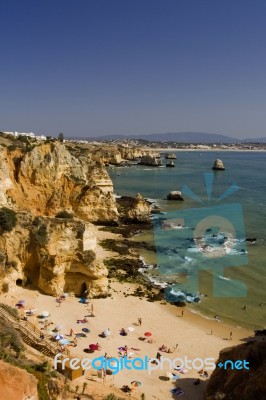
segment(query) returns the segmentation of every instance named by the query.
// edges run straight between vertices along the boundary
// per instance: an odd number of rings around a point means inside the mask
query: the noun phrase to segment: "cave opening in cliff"
[[[16,282],[17,287],[18,286],[22,286],[23,284],[23,280],[21,279],[17,279]]]
[[[87,293],[88,293],[87,288],[87,284],[84,282],[83,281],[81,288],[81,295],[82,297],[86,297]]]

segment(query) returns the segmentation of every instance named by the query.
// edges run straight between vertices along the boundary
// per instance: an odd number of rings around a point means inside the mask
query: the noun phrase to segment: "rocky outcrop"
[[[111,179],[102,163],[93,161],[88,157],[81,156],[76,158],[64,144],[55,142],[35,146],[32,150],[26,153],[21,151],[9,152],[6,148],[1,148],[0,157],[0,206],[8,206],[16,210],[24,210],[37,215],[47,215],[51,216],[63,210],[73,211],[77,216],[87,221],[102,223],[113,223],[117,221],[118,217]]]
[[[141,165],[152,166],[157,167],[162,166],[162,161],[160,159],[153,155],[146,155],[142,157],[139,163]]]
[[[167,196],[167,200],[173,200],[184,201],[184,199],[182,195],[181,191],[171,191]]]
[[[94,226],[90,223],[81,220],[46,217],[35,217],[30,214],[18,212],[16,225],[11,232],[5,232],[0,235],[0,268],[1,272],[0,279],[0,291],[12,291],[16,284],[25,285],[31,285],[40,289],[47,294],[56,296],[65,292],[71,292],[79,296],[87,290],[88,294],[92,296],[106,295],[108,282],[107,277],[108,272],[105,266],[96,258],[97,242]]]
[[[216,365],[222,364],[221,367],[217,367],[213,372],[210,378],[205,395],[205,400],[247,400],[256,399],[260,400],[265,399],[266,387],[266,360],[265,356],[266,352],[266,342],[262,341],[254,341],[239,345],[235,347],[225,349],[220,352],[219,359]],[[249,369],[243,368],[239,364],[237,368],[232,368],[232,363],[238,360],[245,360],[250,363],[248,365]],[[224,365],[226,360],[231,360],[226,367]]]
[[[39,400],[38,394],[37,387],[37,379],[31,374],[22,369],[13,366],[0,360],[0,386],[1,398],[5,400]]]
[[[143,150],[139,148],[135,147],[129,147],[120,145],[112,146],[104,146],[104,145],[100,147],[96,146],[91,148],[91,156],[92,160],[96,161],[100,161],[105,164],[118,165],[122,164],[126,161],[134,161],[139,159],[145,156],[150,156],[154,158],[159,158],[160,154],[155,151],[151,151]]]
[[[214,170],[225,170],[225,168],[222,161],[219,159],[217,159],[214,163],[213,167],[211,168]]]
[[[170,161],[166,164],[166,167],[171,167],[169,168],[175,167],[175,165],[173,161],[172,160]]]
[[[118,208],[120,216],[123,222],[132,223],[146,223],[150,221],[151,209],[151,204],[146,200],[144,198],[141,194],[137,194],[137,196],[133,197],[123,196],[117,199]]]
[[[176,159],[177,158],[175,154],[173,153],[166,153],[165,155],[165,159]]]

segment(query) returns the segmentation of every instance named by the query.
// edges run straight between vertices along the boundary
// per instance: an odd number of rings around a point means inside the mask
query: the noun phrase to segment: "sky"
[[[0,131],[32,132],[56,136],[61,132],[66,136],[86,137],[113,134],[141,134],[190,131],[220,133],[239,138],[266,136],[266,0],[42,0],[0,0],[1,29],[0,34]]]

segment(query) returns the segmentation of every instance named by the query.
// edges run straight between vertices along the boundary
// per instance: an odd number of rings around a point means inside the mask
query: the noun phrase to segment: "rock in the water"
[[[183,199],[181,191],[171,191],[167,196],[167,200],[173,200],[184,201],[184,197]]]
[[[175,165],[173,161],[172,160],[170,161],[166,164],[166,167],[175,167]]]
[[[212,169],[215,170],[225,170],[225,168],[222,161],[220,159],[216,159],[216,162],[215,160],[214,165]]]
[[[162,161],[155,155],[146,155],[142,157],[139,163],[141,165],[151,166],[158,167],[162,166]]]
[[[123,196],[117,199],[117,203],[120,216],[121,220],[127,223],[133,222],[136,223],[148,223],[150,220],[151,208],[151,204],[146,200],[144,198],[141,194],[137,194],[136,197]]]

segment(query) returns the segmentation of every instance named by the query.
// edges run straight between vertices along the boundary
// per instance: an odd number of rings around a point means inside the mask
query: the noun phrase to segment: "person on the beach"
[[[141,326],[142,324],[142,318],[138,318],[138,325]]]
[[[181,315],[183,318],[184,314],[184,311],[182,310]]]
[[[94,317],[95,316],[94,313],[94,306],[95,305],[91,304],[91,316]]]
[[[70,335],[71,337],[74,333],[73,329],[71,327],[70,331]]]
[[[167,350],[167,353],[172,353],[172,349],[171,351],[170,346]]]
[[[232,340],[232,332],[230,332],[230,340]]]
[[[161,356],[161,355],[158,351],[156,357],[156,360],[157,358],[160,362]]]
[[[126,344],[124,347],[125,351],[124,349],[124,356],[126,356],[127,358],[128,352],[128,348]]]
[[[246,310],[247,309],[247,305],[246,304],[243,306],[243,310]]]

